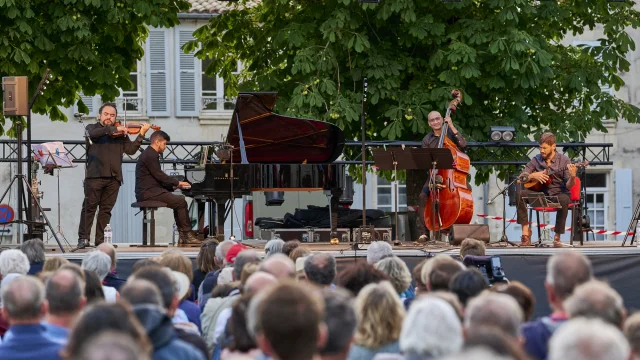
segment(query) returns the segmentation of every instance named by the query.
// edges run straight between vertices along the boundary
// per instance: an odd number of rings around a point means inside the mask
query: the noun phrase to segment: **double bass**
[[[472,192],[468,187],[467,178],[470,171],[470,158],[456,146],[456,145],[447,135],[449,129],[447,122],[443,120],[442,132],[439,139],[438,148],[448,148],[454,158],[453,169],[438,169],[436,174],[430,174],[437,184],[442,185],[441,188],[433,187],[425,207],[424,219],[427,229],[438,233],[442,230],[450,228],[454,224],[469,224],[472,218],[474,206]],[[456,89],[451,92],[453,99],[449,104],[446,112],[445,119],[449,116],[451,112],[455,112],[457,107],[462,102],[462,93]]]

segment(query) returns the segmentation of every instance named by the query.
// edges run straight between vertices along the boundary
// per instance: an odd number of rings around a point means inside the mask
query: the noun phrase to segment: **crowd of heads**
[[[459,260],[446,254],[409,262],[397,257],[389,243],[376,241],[368,247],[366,260],[338,264],[330,252],[314,252],[298,241],[272,240],[266,244],[264,254],[232,240],[204,242],[194,262],[178,249],[169,249],[157,257],[136,261],[127,279],[117,277],[117,250],[107,244],[85,254],[79,266],[59,256],[44,257],[44,247],[36,241],[25,242],[21,250],[6,250],[0,253],[0,330],[2,337],[0,356],[7,359],[31,357],[70,359],[278,359],[287,360],[324,359],[597,359],[626,360],[640,354],[640,314],[628,316],[622,296],[604,281],[595,279],[590,261],[579,251],[561,250],[548,258],[544,283],[547,299],[536,299],[526,284],[516,281],[490,284],[480,269],[465,267],[461,260],[466,256],[485,256],[484,244],[469,238],[462,243]],[[546,301],[551,309],[549,316],[533,319],[536,301]],[[33,347],[27,343],[39,335],[43,346]]]

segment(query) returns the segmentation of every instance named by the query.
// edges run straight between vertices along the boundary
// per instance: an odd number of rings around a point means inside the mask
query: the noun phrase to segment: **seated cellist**
[[[437,148],[440,136],[442,132],[443,124],[446,120],[448,127],[447,137],[454,142],[459,149],[463,151],[467,144],[466,140],[464,138],[458,131],[454,125],[450,117],[443,118],[439,111],[431,111],[428,115],[428,124],[432,130],[422,139],[422,148]],[[428,234],[424,220],[425,207],[430,194],[429,184],[429,180],[427,179],[419,196],[419,213],[417,217],[418,230],[422,233],[418,239],[419,242],[423,242],[428,240]]]

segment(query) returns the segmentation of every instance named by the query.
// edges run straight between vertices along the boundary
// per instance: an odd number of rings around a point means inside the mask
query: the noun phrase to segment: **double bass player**
[[[431,111],[428,115],[428,124],[432,130],[422,139],[422,148],[437,148],[440,136],[441,136],[444,123],[448,124],[447,137],[456,144],[459,149],[463,151],[467,144],[467,143],[463,136],[458,131],[454,125],[450,115],[443,119],[443,118],[440,112],[436,111]],[[430,195],[429,180],[427,179],[419,196],[419,211],[417,223],[418,229],[421,233],[420,237],[418,239],[419,242],[427,241],[429,237],[424,219],[425,207]],[[444,185],[436,185],[440,187],[444,187]]]

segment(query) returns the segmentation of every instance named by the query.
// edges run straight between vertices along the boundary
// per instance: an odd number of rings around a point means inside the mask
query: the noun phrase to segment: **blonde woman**
[[[391,283],[387,281],[365,286],[359,293],[355,302],[355,310],[358,322],[353,344],[348,356],[347,360],[372,360],[377,353],[400,353],[399,339],[405,314],[405,310],[401,301]]]

